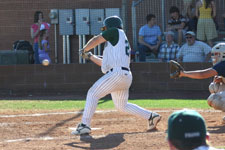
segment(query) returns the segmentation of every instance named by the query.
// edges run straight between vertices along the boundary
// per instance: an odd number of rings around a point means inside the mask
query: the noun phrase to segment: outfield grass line
[[[0,118],[8,118],[23,117],[37,117],[42,116],[55,115],[59,115],[74,114],[82,114],[84,113],[79,111],[75,111],[73,112],[63,112],[47,113],[42,113],[32,114],[28,114],[12,115],[0,115]],[[219,110],[215,110],[211,109],[207,110],[203,109],[194,109],[200,112],[222,112]],[[117,112],[117,110],[98,110],[94,113],[104,113]],[[177,110],[181,110],[180,109],[176,109],[172,110],[171,109],[159,110],[155,110],[154,108],[154,112],[172,112]]]

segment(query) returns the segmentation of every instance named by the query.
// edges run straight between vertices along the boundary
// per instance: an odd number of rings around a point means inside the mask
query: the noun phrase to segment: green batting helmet
[[[123,24],[121,19],[119,18],[121,17],[115,16],[109,16],[111,17],[107,17],[103,22],[103,26],[104,25],[102,28],[102,32],[103,31],[107,29],[113,28],[113,27],[122,29],[123,28]]]

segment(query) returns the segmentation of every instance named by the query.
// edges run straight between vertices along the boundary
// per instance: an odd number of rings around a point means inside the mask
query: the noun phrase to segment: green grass
[[[54,100],[7,100],[1,100],[0,103],[0,110],[61,110],[83,109],[85,105],[85,101],[83,100],[66,100],[62,101]],[[130,103],[133,103],[145,108],[166,108],[170,109],[177,108],[187,108],[208,109],[209,107],[206,100],[196,100],[166,99],[155,100],[149,99],[141,99],[137,100],[129,100]],[[97,109],[114,109],[114,105],[112,101],[113,100],[100,100]]]

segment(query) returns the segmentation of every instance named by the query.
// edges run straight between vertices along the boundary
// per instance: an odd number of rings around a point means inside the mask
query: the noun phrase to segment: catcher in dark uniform
[[[170,78],[174,78],[174,79],[182,77],[186,77],[194,79],[203,79],[207,78],[214,77],[214,79],[209,86],[209,90],[211,94],[208,98],[208,104],[215,109],[220,110],[225,112],[225,43],[219,43],[212,48],[211,56],[213,64],[213,67],[207,69],[201,70],[188,71],[184,71],[184,70],[180,64],[174,61],[170,61]],[[222,121],[225,125],[225,115]]]

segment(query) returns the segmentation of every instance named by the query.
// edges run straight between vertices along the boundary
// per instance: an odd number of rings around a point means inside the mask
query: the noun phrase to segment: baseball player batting
[[[207,78],[214,77],[214,79],[209,86],[209,90],[211,94],[208,98],[207,101],[208,101],[208,105],[214,108],[214,109],[221,110],[225,112],[225,63],[225,43],[219,43],[213,47],[211,52],[211,56],[213,64],[213,67],[202,70],[186,71],[181,67],[179,63],[172,61],[170,61],[171,69],[170,77],[173,78],[186,77],[196,79],[203,79]],[[224,123],[225,125],[225,115],[223,119],[222,118],[222,123]]]
[[[83,58],[89,59],[101,67],[101,69],[104,74],[99,80],[97,80],[87,93],[86,102],[81,122],[77,127],[77,129],[71,132],[72,135],[76,135],[89,134],[91,131],[90,124],[91,126],[91,120],[93,116],[97,106],[98,100],[104,97],[109,94],[111,94],[115,107],[120,111],[135,115],[139,117],[143,118],[149,121],[149,130],[155,129],[157,124],[161,120],[161,116],[157,113],[149,111],[134,104],[128,103],[129,89],[132,82],[132,74],[130,68],[130,55],[131,51],[129,43],[127,38],[123,30],[123,25],[121,19],[117,16],[111,16],[107,18],[103,21],[104,26],[102,28],[103,32],[97,36],[94,37],[90,40],[88,42],[80,52]],[[105,43],[105,46],[103,54],[103,58],[99,58],[98,56],[94,55],[89,51],[101,43]]]

